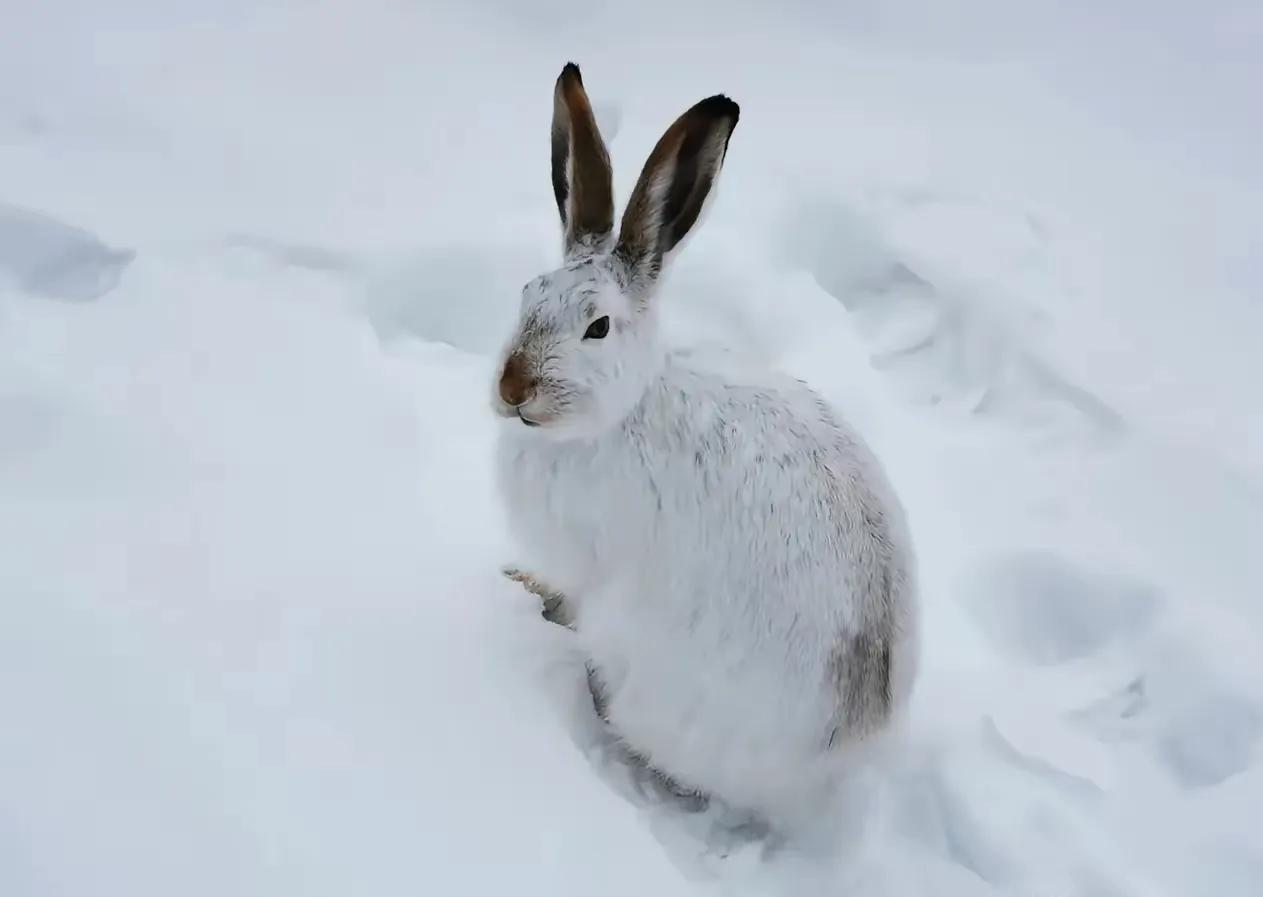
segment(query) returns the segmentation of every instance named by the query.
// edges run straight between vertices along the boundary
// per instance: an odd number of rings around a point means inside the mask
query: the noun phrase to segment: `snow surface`
[[[0,893],[8,897],[805,894],[1072,897],[1242,897],[1263,893],[1263,361],[1262,17],[1256,4],[923,2],[757,5],[470,2],[47,2],[6,4],[0,36]],[[568,58],[582,64],[625,196],[657,134],[690,102],[721,89],[742,103],[742,117],[708,219],[677,260],[664,297],[674,340],[734,345],[806,378],[839,404],[878,448],[907,504],[922,563],[926,656],[909,728],[893,750],[857,772],[815,839],[778,846],[724,837],[721,821],[648,799],[630,789],[583,711],[580,659],[527,593],[497,573],[511,557],[489,480],[491,355],[510,328],[520,284],[556,261],[560,243],[546,167],[552,80]]]

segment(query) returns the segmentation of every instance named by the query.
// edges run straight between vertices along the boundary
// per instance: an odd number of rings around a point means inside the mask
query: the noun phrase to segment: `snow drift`
[[[0,893],[8,895],[682,894],[1249,895],[1263,875],[1263,843],[1253,822],[1263,795],[1263,610],[1260,361],[1260,131],[1244,110],[1260,77],[1259,13],[1228,1],[1197,12],[1121,1],[1091,12],[973,0],[949,16],[917,2],[724,10],[542,4],[90,4],[63,0],[8,10],[0,45]],[[722,89],[740,100],[744,116],[713,205],[662,295],[673,340],[733,345],[806,379],[841,405],[882,455],[910,511],[924,582],[926,662],[900,749],[857,773],[815,840],[780,846],[722,836],[724,821],[651,802],[629,787],[584,715],[580,660],[525,592],[497,573],[509,555],[489,477],[491,352],[510,327],[519,285],[554,262],[559,245],[547,171],[547,124],[556,67],[570,57],[583,64],[614,158],[619,198],[661,128],[690,101]]]

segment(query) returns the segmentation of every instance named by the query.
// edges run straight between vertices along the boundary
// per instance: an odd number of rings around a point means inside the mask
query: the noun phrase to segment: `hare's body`
[[[735,375],[733,368],[680,354],[665,358],[659,376],[620,426],[592,440],[551,441],[524,427],[505,431],[499,447],[500,485],[514,532],[547,582],[568,596],[577,632],[602,682],[610,724],[631,747],[681,783],[746,804],[765,807],[784,780],[881,726],[905,697],[914,675],[914,596],[904,523],[878,467],[865,448],[804,385],[787,378]]]
[[[610,167],[577,68],[568,65],[556,83],[553,127],[553,182],[565,233],[566,264],[524,287],[518,327],[504,351],[492,406],[503,419],[497,476],[512,530],[526,552],[527,572],[566,597],[571,620],[588,654],[609,724],[633,751],[677,783],[760,811],[784,805],[784,796],[809,791],[845,748],[885,728],[906,701],[916,667],[916,602],[912,554],[900,506],[866,445],[803,383],[771,372],[742,369],[728,356],[699,357],[662,348],[657,337],[656,286],[666,256],[695,223],[720,167],[739,113],[736,104],[721,95],[699,102],[669,127],[648,160],[614,239]]]

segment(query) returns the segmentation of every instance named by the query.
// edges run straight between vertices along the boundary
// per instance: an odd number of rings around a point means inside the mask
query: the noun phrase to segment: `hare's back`
[[[661,550],[681,554],[680,563],[705,566],[713,578],[719,566],[754,589],[785,592],[789,605],[814,598],[835,604],[868,587],[869,581],[888,572],[871,568],[876,564],[903,565],[900,548],[904,541],[902,512],[880,466],[864,441],[809,387],[793,378],[730,366],[703,366],[687,356],[674,359],[631,438],[643,456],[646,483],[653,491]]]

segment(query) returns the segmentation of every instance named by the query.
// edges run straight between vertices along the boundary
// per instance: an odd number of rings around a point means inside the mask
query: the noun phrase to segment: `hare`
[[[918,628],[914,557],[903,509],[869,448],[814,391],[796,379],[733,360],[668,349],[660,342],[656,290],[665,260],[695,224],[724,160],[739,114],[738,104],[721,94],[701,100],[672,123],[650,153],[615,234],[611,165],[577,66],[570,63],[556,81],[552,127],[552,182],[563,231],[564,265],[524,286],[517,326],[499,358],[491,404],[502,420],[496,448],[497,482],[512,533],[531,562],[531,574],[514,573],[559,601],[587,656],[602,717],[628,747],[681,788],[770,814],[800,785],[809,789],[853,747],[887,730],[906,704],[916,675]]]

